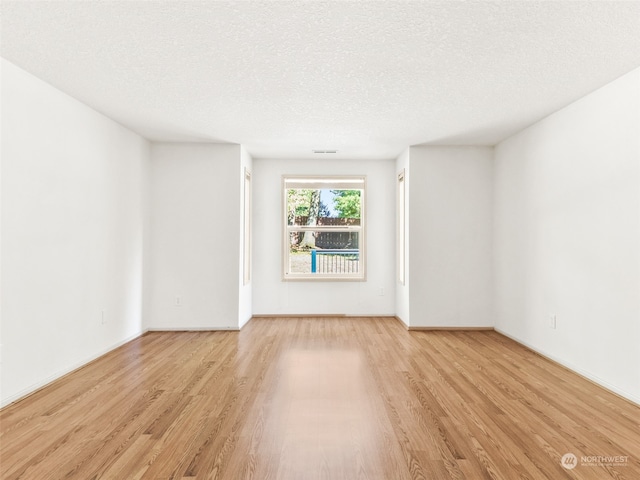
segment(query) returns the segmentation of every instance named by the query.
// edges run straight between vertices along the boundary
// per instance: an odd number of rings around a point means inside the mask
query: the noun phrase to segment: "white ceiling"
[[[640,2],[560,1],[311,1],[220,1],[18,2],[2,1],[2,56],[153,141],[213,141],[245,144],[254,157],[312,157],[312,149],[337,150],[340,158],[393,158],[410,144],[492,145],[640,65]]]

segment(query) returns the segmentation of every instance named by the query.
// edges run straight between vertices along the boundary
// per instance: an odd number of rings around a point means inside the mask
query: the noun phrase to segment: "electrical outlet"
[[[556,319],[556,314],[551,314],[549,317],[549,327],[552,329],[556,329],[556,324],[557,326]]]
[[[379,296],[384,296],[385,292],[384,294],[384,289],[385,288],[381,287],[379,289]]]
[[[175,301],[175,306],[182,306],[182,300],[180,296],[176,296]]]

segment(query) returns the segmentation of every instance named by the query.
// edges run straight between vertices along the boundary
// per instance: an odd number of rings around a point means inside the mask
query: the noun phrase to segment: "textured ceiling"
[[[615,2],[543,1],[401,1],[225,2],[221,1],[21,2],[2,1],[2,56],[151,140],[168,141],[210,141],[243,143],[255,157],[311,157],[313,149],[338,150],[337,156],[347,158],[391,158],[409,145],[424,144],[492,145],[640,65],[640,1]]]

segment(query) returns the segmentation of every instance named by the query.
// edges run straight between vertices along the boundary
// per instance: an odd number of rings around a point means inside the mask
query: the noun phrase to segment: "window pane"
[[[290,239],[289,260],[288,271],[293,274],[311,274],[311,249],[302,249],[298,247],[305,233],[313,233],[311,232],[291,232]]]
[[[359,232],[290,232],[289,262],[289,272],[293,274],[360,274],[360,259]],[[316,248],[308,248],[303,246],[305,236],[315,235]],[[320,244],[325,245],[320,248]]]
[[[337,226],[360,225],[362,190],[358,189],[345,190],[325,189],[287,189],[287,224],[299,226],[319,225],[326,226]]]

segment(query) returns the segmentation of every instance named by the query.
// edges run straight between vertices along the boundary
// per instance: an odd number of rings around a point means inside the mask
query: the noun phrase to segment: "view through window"
[[[285,230],[284,235],[284,279],[350,279],[359,280],[365,278],[364,235],[364,217],[365,177],[284,177]]]

